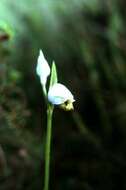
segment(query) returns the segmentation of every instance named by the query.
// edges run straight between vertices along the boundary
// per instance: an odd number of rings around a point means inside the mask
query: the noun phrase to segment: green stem
[[[47,112],[47,131],[46,142],[45,157],[45,173],[44,186],[44,190],[48,190],[49,188],[49,183],[50,167],[50,153],[51,143],[51,139],[52,123],[53,107],[54,106],[48,105]]]
[[[44,97],[46,97],[47,96],[46,85],[43,85],[43,89]]]

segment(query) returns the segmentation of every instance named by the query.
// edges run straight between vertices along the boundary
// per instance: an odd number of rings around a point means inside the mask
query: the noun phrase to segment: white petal
[[[50,88],[48,94],[48,98],[49,102],[50,102],[55,105],[59,105],[62,104],[68,100],[71,100],[69,101],[73,102],[75,101],[73,96],[71,92],[69,91],[67,87],[66,88],[63,84],[57,83],[55,84],[51,87]]]
[[[45,85],[47,80],[48,75],[49,77],[50,72],[50,68],[47,61],[46,60],[42,51],[43,50],[40,50],[37,62],[36,72],[39,77],[40,77],[40,82],[41,80],[42,85]]]

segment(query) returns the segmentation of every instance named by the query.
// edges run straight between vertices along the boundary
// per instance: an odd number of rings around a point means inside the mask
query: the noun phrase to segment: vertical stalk
[[[53,107],[53,106],[48,104],[47,111],[47,133],[46,140],[45,155],[45,174],[44,178],[45,176],[44,183],[44,190],[48,190],[49,188],[49,184],[50,168],[50,153],[51,143],[51,139],[52,123]]]
[[[45,98],[47,96],[46,85],[43,85],[43,92]]]

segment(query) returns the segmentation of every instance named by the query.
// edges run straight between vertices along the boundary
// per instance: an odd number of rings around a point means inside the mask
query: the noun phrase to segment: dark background
[[[71,90],[75,97],[76,101],[74,104],[75,109],[74,112],[65,112],[56,107],[53,120],[53,134],[51,152],[51,176],[50,189],[55,190],[107,190],[126,189],[126,82],[126,4],[125,0],[42,0],[1,0],[0,3],[0,190],[39,190],[43,188],[44,165],[44,152],[46,125],[46,106],[42,94],[42,88],[38,77],[35,72],[39,50],[42,49],[50,65],[54,59],[57,66],[59,81],[64,84]]]

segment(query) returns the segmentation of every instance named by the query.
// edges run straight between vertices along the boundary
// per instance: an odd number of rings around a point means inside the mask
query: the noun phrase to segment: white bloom
[[[67,101],[71,102],[72,103],[75,101],[73,96],[71,92],[69,91],[67,87],[66,88],[63,84],[57,83],[55,84],[51,87],[50,88],[48,94],[48,98],[49,102],[53,104],[54,105],[60,105],[66,102]]]
[[[40,78],[41,83],[42,85],[46,85],[47,77],[49,76],[50,72],[50,68],[47,61],[46,60],[42,51],[41,49],[39,52],[39,54],[37,62],[36,72],[37,74]]]

